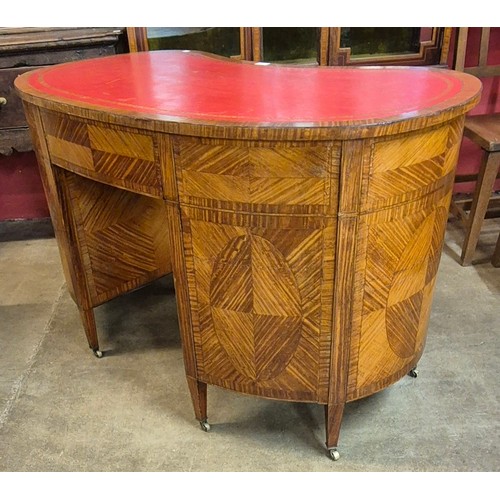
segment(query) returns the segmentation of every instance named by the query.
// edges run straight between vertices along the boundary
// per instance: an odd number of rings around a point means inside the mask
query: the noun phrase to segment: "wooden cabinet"
[[[0,154],[10,154],[15,150],[20,152],[32,150],[32,145],[21,102],[14,89],[13,83],[16,77],[27,71],[45,66],[74,60],[85,59],[113,54],[124,50],[123,40],[124,28],[0,28]]]
[[[352,28],[344,27],[235,27],[231,28],[127,28],[130,51],[170,49],[200,50],[230,57],[235,57],[253,61],[310,65],[360,65],[364,64],[387,65],[432,65],[445,64],[449,48],[451,28],[429,27]]]

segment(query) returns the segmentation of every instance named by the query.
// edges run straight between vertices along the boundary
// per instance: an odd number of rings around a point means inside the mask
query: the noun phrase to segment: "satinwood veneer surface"
[[[390,67],[366,68],[306,68],[238,62],[183,50],[129,54],[57,66],[23,75],[16,81],[33,131],[65,268],[77,303],[94,305],[173,268],[187,378],[197,419],[205,421],[207,383],[268,398],[323,403],[326,409],[327,447],[336,447],[344,403],[384,389],[414,368],[423,351],[465,113],[478,102],[481,86],[476,77],[443,69]]]

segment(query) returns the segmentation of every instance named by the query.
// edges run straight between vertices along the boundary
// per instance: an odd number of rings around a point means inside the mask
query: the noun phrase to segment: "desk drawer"
[[[32,145],[27,123],[25,117],[22,102],[14,87],[14,81],[18,75],[37,68],[38,67],[25,67],[21,68],[16,68],[0,69],[0,155],[10,155],[14,150],[19,151],[28,151],[32,149]]]
[[[27,127],[27,123],[24,114],[22,102],[20,98],[17,94],[13,83],[16,77],[28,71],[40,68],[38,67],[25,67],[23,68],[18,68],[0,69],[0,98],[5,98],[6,103],[0,106],[0,129],[7,129],[23,127]]]
[[[103,123],[75,119],[59,114],[46,111],[43,115],[43,121],[51,162],[56,165],[95,180],[131,191],[157,197],[162,197],[161,173],[153,137],[147,133],[140,133],[124,127],[111,126]]]

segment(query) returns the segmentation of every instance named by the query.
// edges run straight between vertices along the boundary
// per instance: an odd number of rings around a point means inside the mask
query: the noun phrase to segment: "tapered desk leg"
[[[200,423],[201,428],[205,431],[209,431],[210,427],[207,421],[207,384],[199,381],[187,375],[187,381],[191,396],[196,418]]]
[[[102,351],[99,350],[99,346],[94,312],[93,308],[86,309],[79,307],[79,310],[85,332],[89,346],[97,357],[101,358],[103,355]]]
[[[86,271],[81,259],[81,255],[75,233],[75,222],[72,207],[71,197],[68,191],[68,173],[52,165],[47,143],[43,134],[44,126],[39,109],[30,104],[24,103],[25,115],[31,131],[40,174],[48,205],[59,249],[63,270],[70,295],[78,306],[87,338],[90,347],[99,358],[103,355],[99,350],[95,320],[86,278]]]
[[[338,443],[345,403],[338,404],[325,405],[325,414],[326,436],[326,446],[330,455],[333,460],[338,460],[340,456],[336,448]]]

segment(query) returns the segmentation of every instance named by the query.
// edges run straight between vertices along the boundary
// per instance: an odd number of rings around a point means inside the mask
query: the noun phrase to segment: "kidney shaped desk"
[[[268,398],[323,404],[326,410],[326,445],[334,460],[344,404],[383,389],[414,369],[422,354],[465,115],[479,100],[481,82],[472,76],[441,69],[388,67],[369,68],[295,67],[237,62],[192,51],[167,51],[129,54],[65,64],[25,74],[16,80],[32,132],[69,289],[80,310],[91,348],[99,354],[92,307],[173,270],[186,374],[197,419],[208,431],[206,394],[207,384]]]

